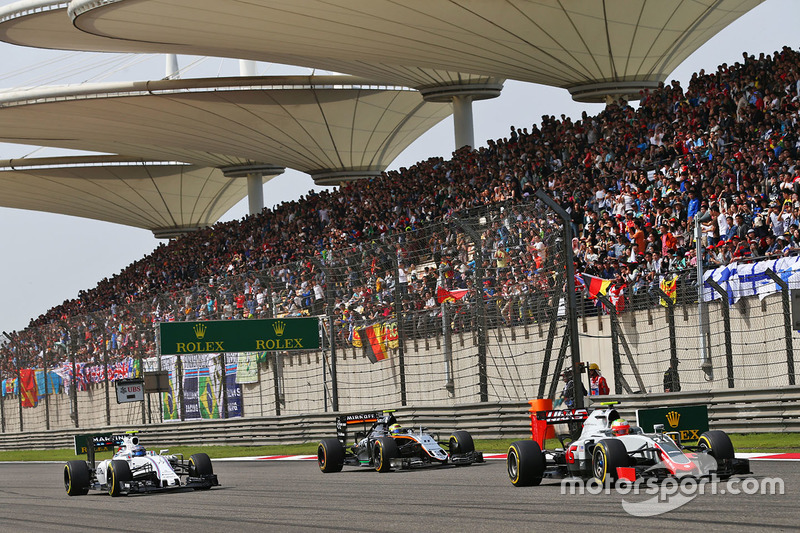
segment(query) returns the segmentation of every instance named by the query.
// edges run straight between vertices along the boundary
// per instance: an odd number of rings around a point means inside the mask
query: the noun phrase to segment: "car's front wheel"
[[[593,450],[592,461],[593,476],[596,482],[603,484],[616,482],[618,478],[618,473],[617,468],[622,467],[627,467],[629,464],[629,458],[625,446],[621,441],[612,439],[604,439],[597,443]]]
[[[449,437],[449,444],[450,454],[465,454],[473,452],[475,449],[473,440],[469,432],[465,431],[456,431]]]
[[[399,453],[398,447],[393,438],[389,437],[380,437],[375,442],[373,446],[373,463],[375,470],[382,473],[389,472],[391,468],[391,459],[398,457]]]
[[[191,456],[189,461],[188,470],[189,476],[194,477],[205,477],[213,475],[213,467],[209,456],[205,453],[196,453]],[[199,487],[198,490],[210,490],[210,485],[207,486]]]
[[[113,497],[119,497],[122,493],[122,483],[127,482],[132,480],[132,476],[129,465],[126,461],[118,460],[114,460],[109,463],[107,474],[107,486],[108,494]]]
[[[716,430],[712,430],[702,433],[698,442],[698,447],[716,460],[718,469],[723,462],[733,459],[735,455],[734,447],[729,437],[724,431]],[[725,478],[730,477],[725,475],[720,477]]]

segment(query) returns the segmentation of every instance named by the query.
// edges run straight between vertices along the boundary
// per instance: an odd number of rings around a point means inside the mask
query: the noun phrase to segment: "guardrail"
[[[719,429],[732,433],[775,432],[800,432],[800,387],[780,387],[782,388],[741,390],[715,390],[635,395],[615,395],[604,397],[604,401],[620,400],[620,405],[617,409],[622,415],[635,421],[635,409],[706,404],[708,408],[710,426],[714,429]]]
[[[0,450],[72,448],[74,434],[121,432],[138,428],[144,444],[154,449],[180,445],[192,446],[213,445],[254,446],[306,443],[335,435],[335,413],[314,413],[312,414],[168,423],[136,427],[104,427],[8,434],[0,434]],[[715,391],[603,396],[602,401],[620,401],[618,412],[634,421],[636,409],[657,407],[708,404],[711,427],[734,433],[769,432],[800,432],[800,386],[771,389],[756,389],[744,391],[725,390]],[[503,439],[524,438],[530,435],[529,405],[525,402],[471,404],[448,407],[419,407],[398,409],[395,415],[404,426],[422,426],[441,434],[457,429],[468,430],[478,439]]]

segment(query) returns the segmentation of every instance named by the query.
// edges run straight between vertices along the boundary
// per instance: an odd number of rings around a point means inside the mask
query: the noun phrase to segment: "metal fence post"
[[[478,366],[480,402],[488,402],[487,348],[487,337],[486,310],[483,286],[484,286],[483,251],[482,243],[479,233],[461,220],[454,221],[468,236],[473,242],[476,256],[474,273],[475,275],[476,306],[478,314],[478,320],[476,321],[478,342]]]
[[[325,308],[329,326],[330,365],[331,387],[331,405],[334,412],[339,411],[337,368],[336,333],[334,327],[334,292],[332,270],[328,268],[319,260],[315,258],[310,258],[310,261],[319,267],[325,278],[325,294],[326,304]],[[323,366],[325,362],[323,358]]]
[[[567,212],[541,189],[537,189],[535,195],[562,219],[564,226],[564,237],[565,267],[568,317],[570,326],[569,330],[573,375],[579,376],[581,361],[577,317],[575,287],[575,275],[574,260],[571,242],[572,238],[571,218]],[[574,408],[584,408],[584,399],[581,394],[574,394]]]
[[[43,345],[44,388],[45,409],[46,421],[46,429],[50,431],[50,416],[49,395],[49,391],[48,382],[49,378],[48,373],[49,373],[48,364],[48,354],[49,352]]]
[[[795,369],[793,353],[792,327],[791,320],[791,307],[788,283],[786,282],[771,269],[767,269],[765,272],[773,281],[781,287],[781,292],[784,323],[784,331],[786,347],[787,371],[790,385],[795,385]]]
[[[674,313],[674,304],[669,296],[659,288],[655,288],[655,292],[660,295],[662,300],[666,303],[667,309],[668,328],[670,344],[670,359],[672,368],[676,368],[675,363],[677,363],[677,344]],[[706,354],[702,354],[704,358]],[[710,363],[710,356],[708,360]]]
[[[2,428],[2,433],[5,433],[6,429],[5,410],[5,404],[4,400],[6,391],[5,384],[2,379],[2,374],[0,374],[0,383],[3,387],[3,389],[0,393],[0,424]]]
[[[77,340],[71,332],[67,328],[68,340],[68,346],[72,349],[68,349],[68,356],[71,362],[72,372],[72,385],[71,389],[72,397],[72,417],[76,428],[79,427],[78,402],[77,393],[77,388],[78,380],[76,358],[77,344]]]
[[[407,289],[407,280],[405,286],[401,286],[399,275],[399,269],[400,263],[396,251],[393,250],[389,255],[392,261],[394,268],[395,287],[394,290],[394,306],[395,318],[397,322],[398,348],[398,359],[401,397],[401,406],[407,406],[407,397],[405,367],[405,334],[403,310],[403,303]]]
[[[723,300],[722,309],[724,329],[724,337],[726,356],[727,378],[728,388],[734,388],[734,374],[732,348],[732,339],[730,325],[730,312],[728,303],[728,296],[727,291],[711,278],[705,281],[715,290],[719,293]]]
[[[102,330],[103,355],[104,367],[105,400],[106,420],[106,425],[111,425],[110,391],[109,372],[109,356],[108,351],[107,324],[101,317],[100,321]]]

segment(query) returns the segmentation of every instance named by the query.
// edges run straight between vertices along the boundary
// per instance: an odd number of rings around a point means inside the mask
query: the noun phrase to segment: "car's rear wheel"
[[[735,452],[734,447],[729,437],[724,431],[716,430],[711,430],[701,434],[698,443],[698,447],[702,450],[706,450],[706,453],[711,456],[717,461],[718,468],[723,461],[735,458]],[[725,478],[730,476],[719,476]]]
[[[473,452],[475,449],[473,440],[469,432],[465,431],[456,431],[449,437],[449,446],[450,454],[465,454]]]
[[[545,459],[541,449],[537,442],[530,440],[514,441],[510,446],[507,455],[507,469],[509,477],[513,485],[518,487],[527,486],[536,486],[541,483],[545,469]]]
[[[601,484],[610,483],[614,483],[618,478],[618,474],[617,467],[629,467],[629,458],[625,446],[621,441],[612,439],[604,439],[597,443],[594,448],[592,456],[593,460],[592,462],[593,476],[596,482]]]
[[[345,455],[344,447],[338,439],[331,438],[329,439],[324,439],[319,443],[317,457],[320,470],[324,473],[340,472],[343,468]]]
[[[64,467],[64,482],[66,491],[69,496],[85,495],[89,492],[90,478],[91,474],[88,466],[86,462],[82,460],[73,460],[67,462]]]
[[[391,459],[398,457],[399,453],[398,447],[393,438],[389,437],[380,437],[375,442],[373,446],[373,463],[376,470],[377,471],[382,473],[389,472],[391,468]]]
[[[113,497],[119,497],[122,493],[122,483],[127,482],[132,480],[132,476],[129,465],[126,461],[118,460],[114,460],[109,463],[107,474],[107,486],[108,494]]]

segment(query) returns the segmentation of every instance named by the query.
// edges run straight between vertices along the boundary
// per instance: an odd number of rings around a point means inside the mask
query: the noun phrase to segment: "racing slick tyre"
[[[188,473],[190,477],[204,477],[213,475],[213,467],[209,456],[205,453],[197,453],[190,456],[188,467]],[[208,490],[212,487],[208,486],[199,487],[197,490]]]
[[[609,483],[613,484],[618,478],[617,467],[629,467],[629,458],[625,446],[621,441],[612,439],[604,439],[597,443],[592,454],[592,472],[594,480],[602,485]]]
[[[449,446],[450,454],[467,454],[475,451],[474,443],[470,434],[466,431],[456,431],[449,437]]]
[[[120,483],[133,480],[129,465],[127,461],[119,460],[114,460],[109,463],[107,474],[107,487],[109,495],[116,498],[122,494],[122,487]]]
[[[704,450],[716,460],[718,465],[723,461],[733,459],[735,455],[734,447],[729,437],[724,431],[716,430],[711,430],[701,434],[698,443],[698,447]],[[726,478],[730,476],[720,476],[720,478]]]
[[[343,446],[339,440],[334,438],[324,439],[319,443],[318,448],[317,456],[319,468],[324,473],[340,472],[343,468],[345,456],[345,451]]]
[[[511,443],[507,455],[507,469],[509,477],[513,485],[518,487],[525,486],[537,486],[541,483],[545,469],[545,460],[544,455],[538,443],[531,440],[522,440]]]
[[[375,442],[373,446],[373,462],[376,471],[382,473],[389,472],[391,468],[391,459],[398,457],[399,453],[398,447],[393,438],[389,437],[379,437]]]
[[[69,496],[85,495],[88,493],[90,484],[90,471],[86,462],[82,460],[73,460],[67,462],[64,467],[64,482],[66,491]]]

